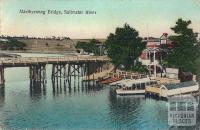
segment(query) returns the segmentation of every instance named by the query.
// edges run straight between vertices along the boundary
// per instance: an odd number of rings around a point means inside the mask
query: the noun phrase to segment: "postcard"
[[[43,129],[48,130],[52,129],[75,130],[184,130],[200,130],[199,101],[200,93],[199,89],[200,71],[200,0],[88,0],[0,0],[0,130],[29,129],[34,130]]]

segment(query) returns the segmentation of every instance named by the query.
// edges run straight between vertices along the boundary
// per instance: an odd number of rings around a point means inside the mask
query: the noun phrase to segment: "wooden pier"
[[[46,82],[46,65],[51,63],[52,67],[52,72],[51,77],[53,85],[54,84],[59,84],[61,81],[61,79],[64,79],[64,84],[69,84],[67,85],[71,86],[72,78],[79,80],[79,78],[85,76],[89,80],[90,76],[92,73],[101,72],[103,67],[103,65],[110,63],[110,59],[106,57],[100,56],[69,56],[67,57],[29,57],[9,58],[0,58],[0,85],[4,87],[5,81],[4,74],[4,70],[5,68],[14,67],[29,67],[29,71],[30,85],[33,86],[38,86],[38,84],[40,84],[44,85]]]

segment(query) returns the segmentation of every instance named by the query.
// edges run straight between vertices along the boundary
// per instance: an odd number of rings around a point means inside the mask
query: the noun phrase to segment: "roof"
[[[197,83],[193,81],[189,81],[187,82],[183,82],[175,84],[168,84],[164,86],[169,90],[174,89],[187,87],[197,85]]]
[[[0,38],[0,41],[4,42],[8,42],[8,39],[6,39]]]
[[[163,84],[170,84],[168,83],[172,84],[173,82],[173,84],[180,83],[180,80],[171,78],[163,77],[156,77],[156,81],[157,79],[158,83]]]
[[[179,69],[175,68],[166,68],[166,73],[170,73],[177,74],[179,73]]]
[[[164,49],[158,48],[147,48],[142,51],[144,52],[155,52],[153,51],[158,52],[159,52],[163,50]]]
[[[144,78],[140,79],[135,79],[128,81],[124,83],[121,84],[124,85],[128,87],[131,87],[133,84],[142,83],[153,81],[157,81],[156,80],[152,80],[149,78]]]
[[[123,79],[125,80],[121,80],[110,84],[111,85],[122,84],[122,83],[130,81],[132,79]]]
[[[187,76],[191,76],[194,75],[190,72],[181,72],[183,75]]]

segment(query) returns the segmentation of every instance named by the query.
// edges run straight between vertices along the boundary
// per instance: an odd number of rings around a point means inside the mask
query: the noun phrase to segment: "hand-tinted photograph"
[[[200,130],[200,91],[199,87],[200,79],[200,0],[0,0],[0,130],[104,130]]]

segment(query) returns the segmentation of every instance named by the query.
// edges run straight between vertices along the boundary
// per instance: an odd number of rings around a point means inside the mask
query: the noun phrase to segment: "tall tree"
[[[116,66],[123,65],[125,66],[125,69],[131,69],[132,66],[134,66],[134,62],[140,55],[142,51],[145,47],[145,45],[146,44],[142,43],[142,38],[140,38],[138,33],[135,29],[131,27],[127,24],[125,24],[124,27],[120,28],[121,27],[116,28],[115,33],[116,34],[111,33],[108,37],[105,43],[107,48],[108,56],[112,59],[112,63]]]
[[[196,70],[195,62],[199,55],[199,51],[197,46],[197,42],[195,32],[194,34],[193,29],[189,28],[189,26],[191,23],[191,21],[186,21],[182,19],[178,19],[175,26],[171,28],[174,31],[175,35],[169,37],[174,43],[174,48],[173,48],[171,53],[168,55],[166,60],[169,67],[175,67],[185,71],[192,71],[194,74]]]

